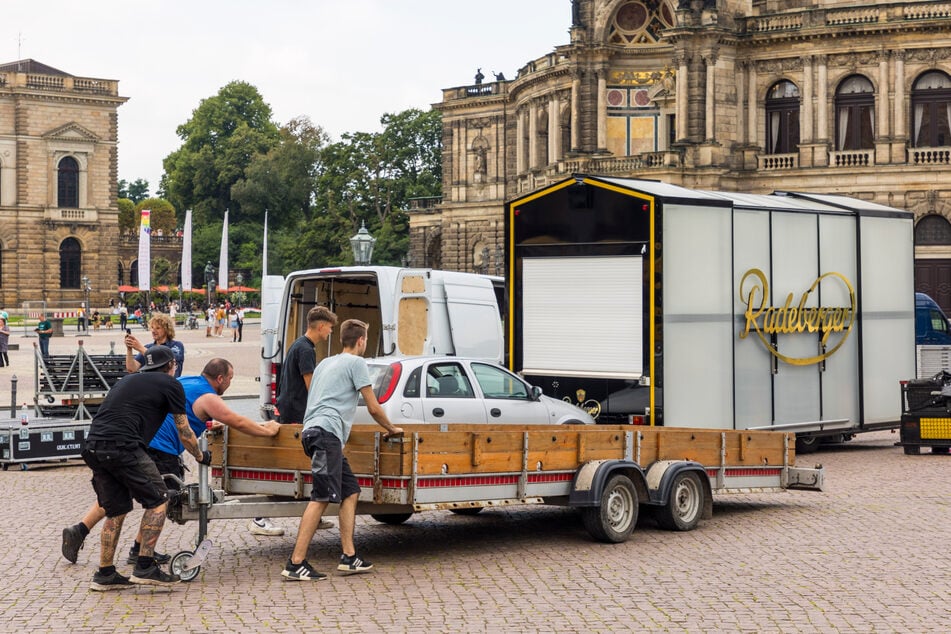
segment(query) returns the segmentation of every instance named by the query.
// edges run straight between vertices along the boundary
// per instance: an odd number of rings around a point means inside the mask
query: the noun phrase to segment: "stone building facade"
[[[0,65],[0,302],[10,310],[27,302],[48,302],[50,307],[77,307],[85,298],[85,277],[89,281],[91,306],[103,305],[114,292],[119,237],[117,199],[117,110],[127,99],[118,95],[118,81],[77,77],[30,59]]]
[[[412,265],[502,274],[503,202],[577,173],[654,179],[693,188],[762,193],[784,190],[838,193],[914,211],[916,218],[916,277],[919,288],[932,294],[947,309],[951,304],[951,3],[924,1],[866,3],[838,0],[574,0],[570,5],[570,42],[522,66],[515,77],[445,89],[437,107],[443,114],[443,198],[418,201],[410,213]]]

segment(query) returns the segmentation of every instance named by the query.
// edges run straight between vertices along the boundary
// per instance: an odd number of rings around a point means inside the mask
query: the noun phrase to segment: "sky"
[[[154,195],[163,172],[162,159],[182,145],[175,128],[187,121],[202,99],[215,96],[222,87],[235,79],[253,84],[272,109],[274,121],[280,125],[303,114],[337,140],[343,132],[379,132],[381,115],[416,108],[425,110],[442,99],[442,89],[471,84],[478,67],[489,82],[500,71],[509,79],[527,62],[569,42],[571,0],[389,0],[89,0],[3,0],[0,24],[0,64],[30,58],[78,77],[119,80],[119,94],[130,99],[119,108],[119,178],[131,182],[140,178],[147,180]]]

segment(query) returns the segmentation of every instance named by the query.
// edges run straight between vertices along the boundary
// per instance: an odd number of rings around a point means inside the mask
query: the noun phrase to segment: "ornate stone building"
[[[103,305],[115,290],[118,237],[117,180],[117,108],[128,99],[118,95],[118,81],[77,77],[30,59],[0,65],[0,302],[10,310],[24,302],[48,301],[51,307],[78,306],[84,299],[84,277],[89,279],[91,305]]]
[[[446,89],[437,108],[443,113],[443,199],[419,201],[411,213],[411,264],[501,274],[502,202],[577,173],[655,179],[694,188],[765,193],[784,190],[839,193],[911,210],[916,214],[916,277],[919,288],[932,294],[947,310],[951,306],[951,3],[924,1],[855,4],[844,0],[576,0],[571,3],[570,42],[520,67],[516,77]]]

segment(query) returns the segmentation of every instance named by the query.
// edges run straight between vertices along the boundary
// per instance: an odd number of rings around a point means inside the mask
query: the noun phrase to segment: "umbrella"
[[[129,292],[127,293],[137,292],[140,290],[137,286],[125,285],[118,285],[118,292]]]
[[[260,289],[251,287],[243,286],[237,285],[239,286],[233,286],[226,289],[226,292],[256,292]]]

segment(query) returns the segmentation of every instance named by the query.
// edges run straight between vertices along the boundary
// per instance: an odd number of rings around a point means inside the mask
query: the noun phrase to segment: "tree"
[[[150,225],[151,231],[155,234],[160,231],[164,234],[169,235],[173,234],[177,227],[176,213],[175,209],[169,201],[163,199],[153,198],[149,198],[140,202],[135,206],[134,213],[135,228],[141,223],[141,211],[144,209],[150,209]]]
[[[135,205],[133,201],[127,198],[119,198],[117,202],[118,212],[118,218],[120,233],[133,233],[137,230]]]
[[[231,187],[232,198],[240,205],[245,220],[255,219],[260,224],[263,220],[265,209],[270,212],[269,218],[273,228],[287,225],[295,227],[297,220],[310,218],[315,196],[315,174],[321,148],[327,144],[329,137],[319,126],[315,126],[307,117],[299,117],[292,120],[280,130],[280,142],[266,154],[255,155],[246,169],[244,176]]]
[[[137,203],[149,197],[149,182],[143,179],[138,179],[129,185],[125,180],[118,181],[118,197],[130,199],[133,203]]]
[[[257,155],[265,155],[280,142],[279,128],[271,121],[272,111],[255,87],[245,82],[235,81],[223,87],[216,96],[202,100],[189,120],[178,127],[177,133],[183,142],[181,147],[167,156],[163,162],[164,172],[161,188],[176,207],[183,209],[191,208],[196,223],[205,223],[222,218],[226,209],[230,209],[230,218],[235,224],[245,219],[240,203],[232,197],[232,186],[245,176],[245,170]]]

